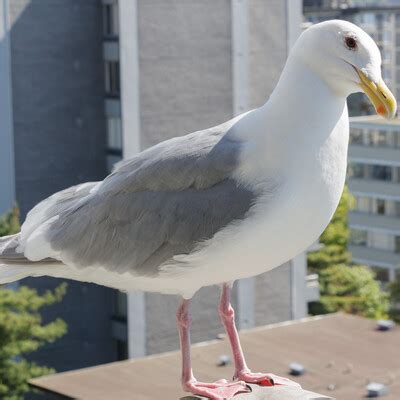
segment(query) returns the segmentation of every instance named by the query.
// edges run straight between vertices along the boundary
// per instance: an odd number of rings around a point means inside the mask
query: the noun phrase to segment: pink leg
[[[235,313],[230,301],[231,286],[228,284],[223,284],[219,309],[220,316],[230,342],[233,354],[235,369],[234,379],[242,380],[249,383],[256,383],[267,386],[280,385],[301,386],[296,383],[286,378],[284,378],[268,373],[255,373],[251,372],[246,363],[240,342],[239,336],[235,324]]]
[[[192,320],[189,312],[190,300],[183,299],[177,311],[177,323],[180,336],[180,340],[182,356],[182,386],[185,391],[198,395],[207,397],[211,399],[231,399],[236,393],[243,392],[248,392],[249,390],[244,382],[227,382],[226,380],[222,380],[212,383],[204,383],[196,380],[193,374],[191,362],[190,345],[190,328]]]

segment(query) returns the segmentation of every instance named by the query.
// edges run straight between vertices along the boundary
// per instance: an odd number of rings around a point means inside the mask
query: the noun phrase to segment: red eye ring
[[[355,37],[351,36],[346,36],[345,39],[345,43],[347,48],[351,50],[355,50],[357,47],[357,41]]]

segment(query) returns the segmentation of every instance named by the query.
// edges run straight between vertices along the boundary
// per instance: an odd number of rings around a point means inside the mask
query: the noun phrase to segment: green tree
[[[19,211],[17,207],[14,207],[11,212],[8,213],[1,217],[0,218],[0,237],[3,236],[14,234],[19,232],[20,228],[19,217]]]
[[[398,323],[400,323],[400,274],[398,274],[396,280],[390,283],[388,287],[389,291],[391,309],[390,312],[390,317],[396,321]]]
[[[333,265],[340,264],[349,264],[351,260],[351,255],[347,249],[349,237],[348,220],[348,210],[353,206],[354,200],[346,186],[344,189],[340,202],[330,223],[320,237],[320,243],[324,246],[316,252],[309,253],[308,258],[308,266],[311,272],[319,273],[322,270]]]
[[[319,250],[308,255],[308,263],[310,271],[319,274],[321,301],[310,304],[310,314],[322,314],[339,311],[351,313],[371,318],[386,318],[389,306],[388,294],[382,291],[379,284],[375,279],[374,273],[368,268],[364,266],[351,265],[351,255],[348,250],[349,231],[348,226],[348,211],[353,205],[354,201],[347,187],[345,187],[338,207],[330,223],[319,239],[322,246]]]
[[[66,323],[59,319],[44,325],[39,311],[44,307],[61,301],[66,291],[66,284],[62,284],[53,291],[48,291],[40,295],[33,289],[22,287],[15,291],[4,287],[0,287],[0,398],[4,400],[22,400],[25,393],[29,392],[28,380],[54,371],[50,367],[40,366],[26,359],[26,355],[35,351],[47,343],[51,343],[66,333]],[[13,211],[0,219],[0,236],[19,232],[18,211],[15,207]]]
[[[323,314],[333,312],[341,311],[376,319],[386,318],[389,304],[388,301],[389,295],[381,290],[379,282],[375,280],[375,276],[369,268],[362,266],[355,266],[350,267],[346,265],[341,264],[328,267],[320,272],[319,277],[321,292],[321,301],[313,304],[311,308],[313,314]]]

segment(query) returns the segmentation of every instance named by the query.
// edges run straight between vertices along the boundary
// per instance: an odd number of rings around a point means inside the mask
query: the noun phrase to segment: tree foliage
[[[47,343],[53,342],[66,333],[66,323],[59,319],[44,325],[39,311],[44,307],[61,301],[66,291],[66,284],[62,284],[53,291],[48,291],[43,294],[38,294],[36,290],[22,286],[17,290],[8,289],[0,286],[0,398],[4,400],[22,400],[25,394],[30,390],[27,383],[29,379],[53,372],[51,368],[40,366],[26,359],[26,355],[35,351]],[[0,236],[16,233],[19,229],[19,216],[17,208],[0,219]]]
[[[375,279],[374,273],[368,268],[364,266],[351,265],[351,256],[348,250],[349,231],[348,226],[348,212],[354,201],[347,187],[345,187],[338,207],[329,225],[320,237],[321,249],[308,255],[308,264],[311,271],[319,275],[321,297],[320,301],[310,304],[310,313],[315,314],[322,314],[339,311],[351,313],[371,318],[386,318],[388,309],[388,295],[380,289],[380,284]]]
[[[348,211],[354,201],[346,185],[344,189],[341,199],[334,215],[330,223],[320,237],[320,243],[324,246],[318,251],[309,253],[308,258],[308,264],[310,271],[319,273],[320,271],[333,265],[342,264],[349,264],[351,260],[351,255],[347,249],[349,237],[348,220]]]
[[[374,275],[372,271],[366,267],[362,266],[354,266],[350,267],[346,265],[341,264],[328,267],[322,270],[319,275],[319,279],[321,291],[321,298],[320,302],[313,305],[312,311],[316,314],[321,314],[339,311],[360,315],[369,318],[379,319],[387,317],[388,303],[388,294],[382,291],[379,283],[374,279]]]
[[[3,236],[14,234],[19,232],[20,228],[19,217],[19,211],[17,207],[14,207],[11,212],[8,213],[1,217],[0,218],[0,237]]]
[[[391,318],[395,320],[398,323],[400,323],[400,274],[398,274],[396,280],[390,283],[388,287],[389,290],[391,307],[390,314]]]

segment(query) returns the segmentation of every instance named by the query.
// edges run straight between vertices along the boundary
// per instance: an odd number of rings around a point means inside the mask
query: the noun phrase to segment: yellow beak
[[[397,109],[397,103],[395,98],[382,79],[381,79],[379,83],[377,84],[370,80],[364,72],[358,69],[356,69],[360,79],[360,85],[363,90],[370,100],[374,106],[378,114],[384,117],[389,119],[394,117],[396,113]]]

